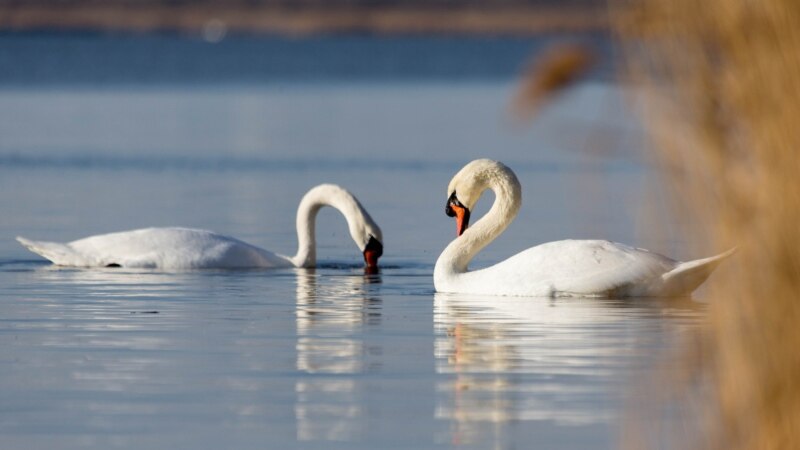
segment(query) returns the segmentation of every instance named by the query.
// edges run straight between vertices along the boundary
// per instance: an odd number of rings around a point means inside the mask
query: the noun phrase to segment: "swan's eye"
[[[458,199],[455,190],[448,199],[445,210],[446,215],[450,217],[455,217],[456,213],[453,207],[467,209],[463,205]]]

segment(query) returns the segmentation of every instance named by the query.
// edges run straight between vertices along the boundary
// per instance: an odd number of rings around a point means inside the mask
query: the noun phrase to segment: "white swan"
[[[298,250],[295,256],[282,256],[233,238],[204,230],[181,228],[148,228],[93,236],[64,244],[60,243],[33,241],[17,236],[18,241],[30,250],[48,259],[57,265],[83,267],[116,267],[176,270],[185,269],[314,267],[316,262],[315,222],[318,211],[324,206],[332,206],[341,212],[347,221],[351,236],[362,252],[368,268],[375,268],[383,251],[381,230],[354,196],[341,187],[331,184],[323,184],[312,189],[303,197],[298,208],[296,223],[298,239]]]
[[[477,253],[503,232],[517,214],[521,203],[521,187],[514,173],[502,163],[481,158],[468,164],[449,182],[446,215],[456,216],[458,237],[448,245],[437,260],[434,271],[434,284],[437,292],[510,296],[533,296],[662,297],[687,295],[703,283],[720,261],[731,254],[733,250],[714,257],[687,262],[680,262],[649,251],[603,240],[568,240],[552,242],[533,247],[492,266],[480,270],[468,271],[468,264]],[[496,199],[490,211],[479,221],[469,228],[469,213],[487,188],[495,191]]]

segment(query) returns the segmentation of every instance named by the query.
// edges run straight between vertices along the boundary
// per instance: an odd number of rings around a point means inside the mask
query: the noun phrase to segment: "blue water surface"
[[[656,174],[641,146],[641,126],[626,105],[626,91],[608,76],[608,61],[585,81],[555,98],[534,121],[519,121],[510,112],[521,71],[539,50],[562,36],[519,39],[338,36],[295,39],[236,35],[214,45],[192,36],[40,33],[0,35],[0,382],[0,445],[3,449],[292,448],[611,448],[617,445],[634,387],[645,382],[654,363],[698,324],[703,305],[691,300],[508,299],[434,294],[431,275],[437,255],[455,235],[455,224],[444,213],[447,182],[462,165],[477,157],[499,158],[515,170],[523,186],[523,210],[506,232],[478,256],[474,267],[490,264],[540,242],[568,238],[608,238],[680,257],[689,257],[653,181]],[[94,234],[150,226],[184,226],[211,229],[287,255],[295,252],[295,209],[304,192],[322,182],[340,183],[356,195],[384,230],[385,253],[380,274],[365,275],[343,218],[326,208],[316,221],[321,267],[314,270],[160,272],[120,269],[56,268],[14,242],[15,236],[64,242]],[[608,57],[613,46],[602,37],[584,37]],[[489,209],[490,193],[477,205],[475,218]]]

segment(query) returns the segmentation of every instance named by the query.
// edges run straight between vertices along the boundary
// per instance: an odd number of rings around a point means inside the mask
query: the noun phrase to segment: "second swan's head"
[[[360,248],[363,254],[364,260],[368,269],[375,270],[378,266],[378,260],[383,254],[383,238],[381,229],[354,196],[353,198],[360,213],[357,217],[357,220],[348,220],[348,227],[352,238]]]
[[[511,169],[500,162],[488,159],[478,159],[467,164],[453,177],[448,186],[447,192],[448,198],[445,209],[446,215],[456,218],[457,234],[460,237],[469,226],[470,214],[483,192],[497,181],[510,178],[516,181],[516,177]]]

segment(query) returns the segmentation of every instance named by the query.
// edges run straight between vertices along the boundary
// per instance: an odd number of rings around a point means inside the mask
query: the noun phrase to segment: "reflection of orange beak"
[[[365,248],[363,253],[365,262],[368,268],[378,268],[378,260],[382,255],[383,251],[383,247],[381,243],[373,237],[371,237]]]

